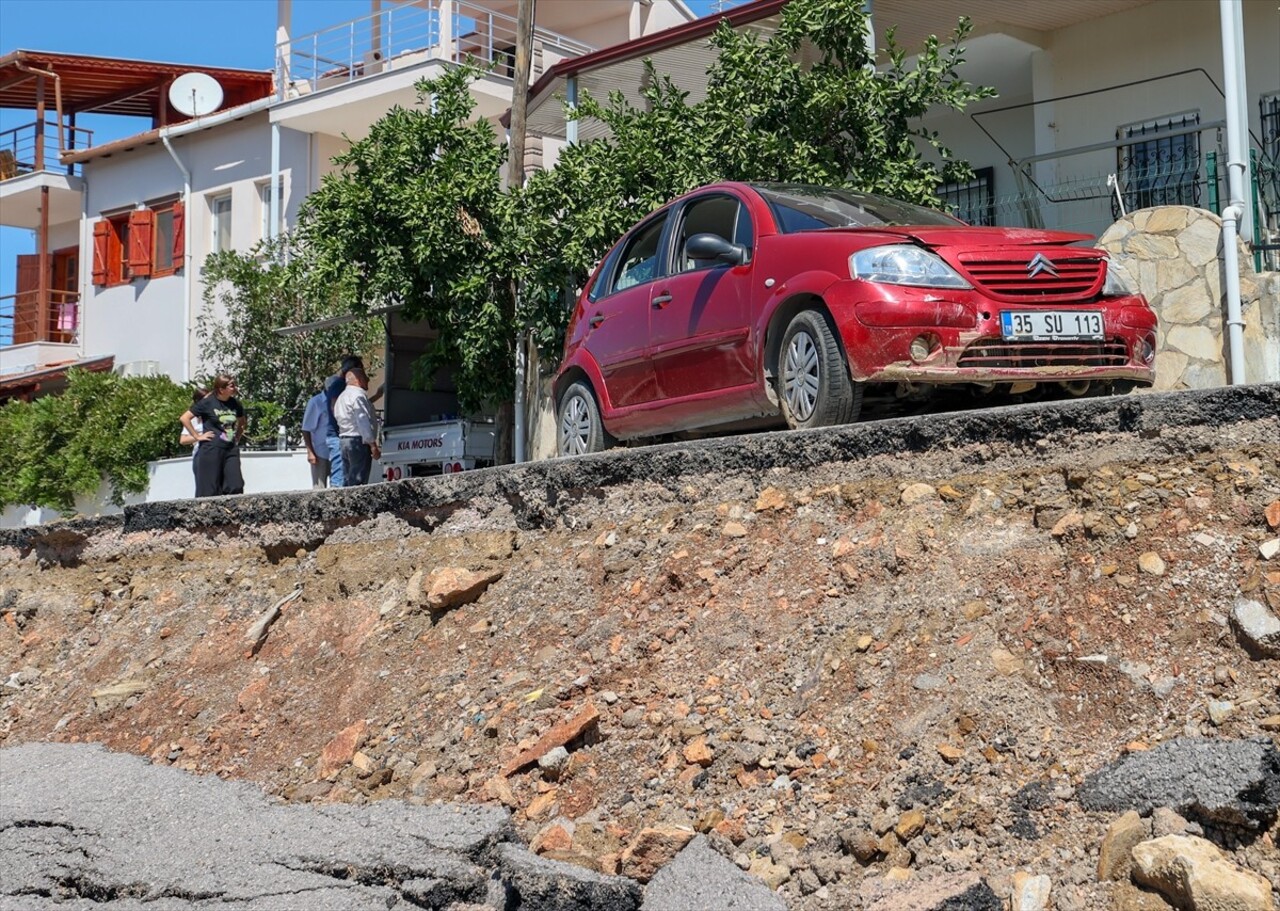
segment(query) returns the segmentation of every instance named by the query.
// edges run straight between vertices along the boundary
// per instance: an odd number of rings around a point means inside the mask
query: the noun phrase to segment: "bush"
[[[166,377],[120,377],[113,374],[71,370],[66,392],[29,402],[13,401],[0,409],[0,506],[21,505],[48,507],[67,514],[74,512],[76,496],[95,494],[104,478],[110,483],[112,503],[121,504],[125,495],[145,492],[149,482],[147,462],[190,451],[179,444],[179,417],[191,404],[191,386],[178,385]]]

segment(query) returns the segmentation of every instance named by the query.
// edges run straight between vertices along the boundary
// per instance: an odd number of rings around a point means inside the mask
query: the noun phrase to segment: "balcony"
[[[475,87],[478,116],[496,117],[510,106],[516,36],[516,18],[463,0],[427,0],[419,4],[396,5],[334,27],[282,42],[277,46],[277,84],[281,103],[273,110],[272,120],[294,129],[360,138],[393,105],[411,106],[417,99],[414,83],[432,74],[432,67],[471,61],[490,70]],[[533,77],[559,60],[588,53],[594,48],[547,29],[534,29]]]
[[[32,290],[0,297],[0,346],[27,344],[33,342],[48,342],[58,344],[73,344],[77,341],[79,328],[79,293],[74,291],[46,290],[43,302],[39,291]]]
[[[40,229],[43,216],[41,200],[43,191],[48,190],[49,206],[46,223],[55,224],[78,219],[81,211],[80,195],[84,187],[75,165],[62,165],[59,156],[60,151],[86,148],[92,144],[92,131],[47,121],[34,122],[0,132],[0,225],[28,229]]]

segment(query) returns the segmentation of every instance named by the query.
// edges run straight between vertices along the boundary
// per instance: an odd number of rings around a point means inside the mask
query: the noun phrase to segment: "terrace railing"
[[[68,174],[76,173],[74,165],[63,165],[59,158],[60,152],[86,148],[92,146],[92,130],[64,125],[60,128],[55,120],[29,123],[0,132],[0,181],[39,171],[56,171]]]
[[[80,314],[78,292],[70,291],[47,290],[43,307],[39,291],[26,291],[0,297],[0,347],[36,342],[75,343],[79,336]]]
[[[510,78],[513,74],[516,19],[462,0],[429,0],[420,4],[398,5],[277,45],[277,84],[282,98],[295,97],[433,59],[457,64],[473,58],[480,66],[491,66],[495,75]],[[534,43],[558,58],[580,56],[594,49],[590,46],[545,29],[535,29]]]

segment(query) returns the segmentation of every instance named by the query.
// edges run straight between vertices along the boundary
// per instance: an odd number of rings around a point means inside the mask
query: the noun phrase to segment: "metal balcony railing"
[[[39,291],[26,291],[0,297],[0,347],[38,342],[73,343],[78,340],[80,319],[79,292],[47,290],[43,302]]]
[[[423,3],[385,8],[372,14],[277,45],[277,84],[284,99],[360,80],[385,71],[410,66],[432,59],[460,63],[470,58],[482,66],[492,66],[494,74],[510,78],[513,74],[516,19],[461,0],[427,0]],[[535,29],[534,41],[543,51],[562,58],[580,56],[595,48],[545,29]]]
[[[75,174],[75,165],[63,165],[59,158],[60,152],[86,148],[92,146],[92,130],[64,125],[60,129],[58,123],[49,120],[42,123],[36,121],[0,132],[0,181],[38,171],[56,171],[68,174]]]

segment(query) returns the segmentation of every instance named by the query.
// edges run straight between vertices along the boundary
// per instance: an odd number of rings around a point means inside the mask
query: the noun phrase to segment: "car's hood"
[[[912,239],[930,247],[1041,246],[1062,246],[1094,241],[1093,235],[1079,233],[1006,227],[986,227],[958,225],[954,227],[946,226],[878,226],[873,229],[876,233],[897,235]]]

